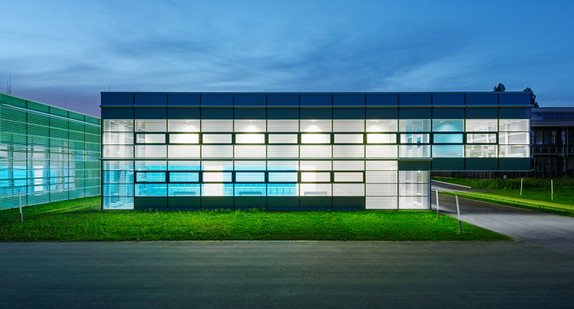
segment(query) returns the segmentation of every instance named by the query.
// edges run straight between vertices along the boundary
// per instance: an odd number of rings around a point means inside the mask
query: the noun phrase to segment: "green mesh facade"
[[[23,206],[97,195],[100,195],[100,119],[90,116],[0,93],[0,209],[18,207],[20,194]]]

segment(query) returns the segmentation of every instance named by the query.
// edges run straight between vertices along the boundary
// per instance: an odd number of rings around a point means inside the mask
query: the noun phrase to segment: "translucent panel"
[[[341,183],[336,183],[338,184],[333,184],[333,196],[365,196],[365,188],[364,184],[350,183],[345,184]]]
[[[348,120],[336,119],[337,120],[333,120],[333,132],[364,132],[365,128],[365,120],[361,119],[352,120]]]
[[[230,172],[203,172],[203,182],[231,182],[232,180],[232,173]]]
[[[132,184],[104,184],[103,187],[103,194],[106,196],[133,196],[134,194],[134,185]]]
[[[200,132],[200,120],[194,119],[188,119],[184,120],[178,119],[169,119],[168,122],[168,131],[171,132]]]
[[[429,143],[430,141],[430,134],[412,133],[408,133],[406,134],[402,134],[400,135],[400,139],[401,143],[414,144]]]
[[[337,143],[343,143],[362,144],[364,141],[364,135],[362,134],[335,134],[334,137],[334,142]]]
[[[301,172],[301,182],[331,182],[331,173],[329,172]]]
[[[167,147],[164,145],[136,145],[135,148],[135,154],[136,158],[163,158],[167,157]]]
[[[366,148],[366,158],[397,158],[397,146],[395,145],[367,145]]]
[[[368,119],[370,120],[366,120],[366,131],[369,132],[396,132],[397,130],[398,121],[396,119],[386,120],[380,120]]]
[[[331,146],[320,146],[312,145],[314,146],[309,145],[303,146],[304,145],[300,146],[300,157],[303,158],[331,158]]]
[[[300,170],[303,171],[330,171],[331,169],[331,161],[300,161]]]
[[[104,145],[103,148],[103,158],[129,158],[133,157],[133,146],[129,146],[109,145]]]
[[[364,174],[361,172],[335,172],[334,175],[334,182],[363,182],[364,180]]]
[[[265,132],[266,130],[266,120],[235,120],[235,132]]]
[[[329,134],[301,134],[301,143],[306,144],[327,144],[331,143],[331,135]]]
[[[395,197],[366,197],[366,209],[397,209],[398,205],[397,204],[397,198]]]
[[[399,181],[401,184],[404,183],[426,183],[430,180],[428,171],[399,171]]]
[[[169,170],[172,171],[177,171],[181,170],[182,171],[191,170],[196,171],[201,170],[201,166],[199,161],[169,161]]]
[[[366,183],[396,183],[397,181],[397,172],[395,171],[367,171],[365,172],[366,178]]]
[[[266,146],[265,146],[243,145],[241,146],[235,146],[235,158],[265,158],[266,156]]]
[[[232,142],[232,134],[203,134],[203,138],[202,143],[205,144],[231,144]]]
[[[433,143],[463,143],[463,135],[461,134],[433,134]]]
[[[296,172],[269,172],[268,174],[269,182],[297,182],[298,180],[298,176]]]
[[[166,142],[165,134],[136,134],[136,139],[137,143],[162,143],[162,144]]]
[[[195,159],[200,157],[200,146],[196,145],[197,146],[189,145],[169,145],[168,148],[169,157],[170,159],[179,158],[184,158]],[[207,146],[202,146],[205,147]]]
[[[367,143],[372,144],[379,144],[392,143],[392,144],[396,143],[396,134],[376,134],[370,133],[372,134],[367,134]]]
[[[167,170],[167,162],[165,161],[136,161],[135,164],[135,170],[138,171],[163,171]]]
[[[103,122],[103,130],[106,131],[133,131],[134,126],[133,125],[133,120],[127,119],[113,120],[115,119],[104,119]]]
[[[530,145],[500,145],[499,152],[499,157],[514,158],[526,158],[530,157]]]
[[[496,119],[466,119],[465,131],[468,132],[494,132],[498,131],[498,120]]]
[[[261,144],[265,143],[265,134],[238,134],[234,137],[236,137],[236,143],[241,144]]]
[[[205,145],[203,146],[202,147],[202,158],[232,158],[233,156],[233,146],[231,145]]]
[[[169,142],[173,144],[198,144],[199,142],[199,134],[170,134],[169,137]]]
[[[398,168],[398,161],[392,161],[388,160],[384,161],[367,160],[366,163],[366,169],[369,170],[397,170]]]
[[[432,148],[432,156],[435,157],[447,157],[462,158],[464,152],[463,145],[433,145]]]
[[[233,184],[202,184],[202,195],[205,196],[233,196]]]
[[[530,132],[500,132],[499,135],[499,144],[529,144],[530,142]]]
[[[201,190],[201,185],[199,184],[169,184],[168,187],[168,195],[171,196],[200,196]]]
[[[332,194],[332,185],[330,184],[324,184],[318,183],[320,184],[301,184],[299,185],[300,191],[300,195],[303,196],[331,196]]]
[[[212,170],[225,171],[229,171],[233,170],[233,162],[229,161],[204,161],[202,162],[203,170]]]
[[[298,143],[298,135],[296,134],[269,134],[268,139],[270,144],[294,144]]]
[[[431,146],[429,145],[400,145],[399,150],[400,148],[400,157],[403,158],[426,158],[430,157],[431,152],[430,154]]]
[[[424,196],[412,196],[408,197],[399,197],[399,209],[429,209],[428,197]]]
[[[234,185],[235,191],[235,196],[265,196],[266,194],[266,184],[257,183],[249,184],[250,183],[246,183],[244,184],[236,184]]]
[[[473,134],[470,133],[466,135],[467,140],[466,141],[467,144],[481,144],[492,143],[496,143],[496,134],[494,133],[489,133],[491,134],[486,133],[478,134],[477,133]]]
[[[202,132],[233,132],[233,120],[228,119],[222,120],[201,119],[201,126]]]
[[[299,162],[297,161],[268,161],[267,164],[267,169],[270,171],[296,171],[298,170]]]
[[[430,120],[428,119],[400,119],[399,122],[399,127],[400,131],[405,132],[426,132],[430,131]]]
[[[463,132],[463,121],[462,119],[458,120],[446,119],[433,119],[432,122],[432,131],[435,132]]]
[[[134,199],[132,195],[132,197],[116,196],[105,196],[103,199],[103,208],[106,209],[133,209],[134,207]]]
[[[133,133],[113,133],[107,132],[103,134],[103,143],[106,144],[121,144],[126,145],[135,143],[134,142]]]
[[[238,182],[265,182],[265,173],[263,172],[236,172],[235,175],[235,181]]]
[[[361,145],[334,145],[333,148],[333,157],[338,158],[364,158],[364,150],[365,146]]]
[[[500,125],[499,131],[530,131],[530,124],[529,119],[500,119],[499,122],[499,127]]]
[[[269,119],[268,121],[267,119],[268,132],[299,132],[299,120],[277,120]]]
[[[104,171],[103,174],[103,182],[106,183],[133,183],[134,181],[134,172],[132,171]]]
[[[165,132],[167,128],[167,124],[166,120],[146,119],[136,119],[135,122],[135,131],[140,132]]]
[[[363,171],[365,167],[365,162],[363,161],[333,161],[333,170],[338,171]]]
[[[466,145],[465,148],[465,156],[468,158],[496,158],[497,156],[497,149],[498,149],[496,145]]]
[[[279,183],[271,183],[267,184],[267,195],[270,196],[297,196],[298,188],[298,184],[290,183],[283,184]]]
[[[366,184],[366,195],[369,196],[397,196],[397,191],[398,189],[397,184],[393,183],[389,184]]]
[[[235,170],[238,171],[265,171],[266,169],[266,161],[236,161],[235,164]]]
[[[298,158],[299,156],[299,146],[293,145],[294,146],[280,145],[269,145],[271,146],[267,146],[267,154],[268,158]]]
[[[103,164],[103,169],[106,170],[132,170],[134,165],[133,166],[133,161],[104,161]]]
[[[331,132],[331,120],[300,120],[300,128],[301,132]]]
[[[136,182],[166,182],[166,173],[162,172],[140,172],[136,173]]]
[[[149,183],[146,183],[142,184],[137,184],[135,185],[136,191],[136,196],[167,196],[167,184],[164,183],[160,184]]]
[[[199,180],[199,173],[197,172],[173,172],[169,173],[169,178],[170,182],[198,182]]]

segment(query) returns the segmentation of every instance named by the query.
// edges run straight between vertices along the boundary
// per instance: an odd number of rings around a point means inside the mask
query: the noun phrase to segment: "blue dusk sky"
[[[521,91],[526,87],[532,88],[541,106],[574,106],[574,1],[272,1],[123,1],[19,1],[3,1],[0,23],[0,92],[7,92],[9,76],[12,94],[18,96],[99,116],[99,100],[101,91],[279,91],[490,91],[501,81],[508,91]]]

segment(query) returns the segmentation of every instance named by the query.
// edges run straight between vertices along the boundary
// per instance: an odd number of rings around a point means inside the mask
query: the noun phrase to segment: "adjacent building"
[[[101,132],[100,119],[64,109],[0,93],[0,209],[19,207],[20,200],[23,206],[48,202],[100,195],[100,164]]]
[[[102,92],[101,97],[103,140],[102,209],[179,209],[226,208],[237,209],[258,207],[274,210],[348,209],[429,209],[430,171],[529,171],[531,167],[530,140],[530,93],[252,93],[158,93]]]

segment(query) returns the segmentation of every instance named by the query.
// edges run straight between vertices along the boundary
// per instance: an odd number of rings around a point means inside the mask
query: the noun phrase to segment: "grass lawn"
[[[458,234],[458,221],[443,215],[438,221],[433,211],[308,211],[282,212],[257,210],[237,211],[226,210],[210,211],[100,211],[100,197],[92,197],[27,207],[24,208],[24,223],[20,223],[18,209],[0,210],[0,241],[26,241],[47,240],[62,241],[109,240],[393,240],[509,240],[506,236],[469,224],[463,223],[463,234]]]

